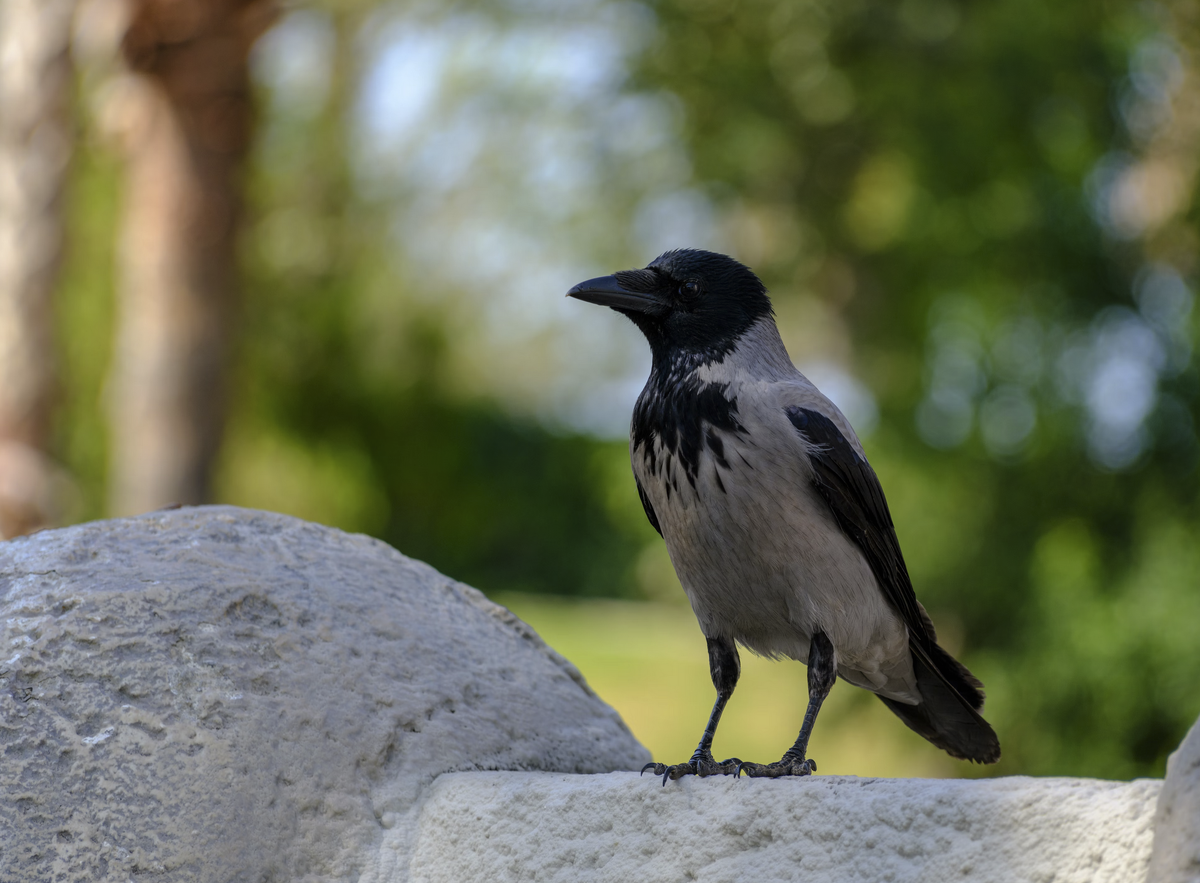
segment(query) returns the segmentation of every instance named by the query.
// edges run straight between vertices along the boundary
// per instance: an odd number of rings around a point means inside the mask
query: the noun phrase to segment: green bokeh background
[[[1194,193],[1164,228],[1131,230],[1105,214],[1106,181],[1150,154],[1197,100],[1188,4],[934,0],[815,2],[664,0],[648,3],[313,3],[295,5],[259,49],[260,130],[246,179],[251,211],[242,250],[244,286],[233,405],[216,481],[218,501],[277,510],[376,536],[507,603],[580,668],[660,758],[676,761],[692,750],[711,701],[702,638],[636,498],[623,439],[539,409],[538,396],[572,361],[554,350],[555,327],[517,347],[486,328],[491,290],[429,267],[484,263],[461,222],[526,230],[530,257],[503,284],[523,290],[528,317],[551,312],[574,279],[536,271],[541,260],[607,272],[651,260],[643,201],[648,189],[687,192],[710,221],[710,241],[754,265],[774,293],[782,331],[798,363],[818,349],[870,393],[865,445],[887,493],[916,588],[947,643],[984,682],[1005,758],[986,770],[951,761],[911,734],[870,696],[839,684],[813,739],[821,771],[884,775],[1056,774],[1122,778],[1157,774],[1200,710],[1200,570],[1196,419],[1200,400],[1191,294],[1197,243]],[[120,168],[85,113],[94,82],[80,75],[81,124],[72,181],[69,251],[58,301],[63,394],[54,450],[77,484],[76,521],[105,515],[104,387],[113,323],[113,232],[120,209]],[[715,750],[768,761],[790,745],[804,708],[803,667],[749,660]],[[371,151],[373,118],[364,101],[388,44],[417,55],[423,41],[445,47],[439,92],[402,151]],[[1087,384],[1115,345],[1104,329],[1134,327],[1159,341],[1148,410],[1125,450],[1105,449]],[[556,78],[512,50],[583,39],[620,46],[618,72],[581,102],[555,102]],[[472,121],[490,127],[455,180],[438,192],[403,175],[415,147]],[[554,163],[510,133],[579,132],[587,186],[539,188],[520,176]],[[617,115],[601,125],[594,108],[638,99],[670,143],[621,154],[646,134]],[[1144,291],[1155,268],[1178,282],[1170,328],[1157,324]],[[414,246],[413,217],[447,231],[438,250]],[[280,57],[311,44],[299,74],[279,75]],[[1062,367],[1081,353],[1090,358],[1070,390]],[[576,323],[602,321],[581,305]]]

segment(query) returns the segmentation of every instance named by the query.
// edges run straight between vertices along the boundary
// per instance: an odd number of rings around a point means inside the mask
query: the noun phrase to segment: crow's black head
[[[587,280],[571,289],[567,295],[588,302],[608,306],[630,318],[646,335],[656,358],[678,351],[723,355],[731,350],[739,337],[758,319],[771,315],[772,308],[764,285],[750,269],[727,255],[692,249],[680,249],[667,252],[655,259],[647,268],[618,272],[611,276]]]

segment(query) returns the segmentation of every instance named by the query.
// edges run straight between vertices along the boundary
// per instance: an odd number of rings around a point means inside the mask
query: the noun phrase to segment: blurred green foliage
[[[274,455],[238,457],[236,446],[227,458],[222,490],[228,500],[302,511],[322,521],[341,508],[345,527],[371,532],[412,556],[487,590],[637,597],[634,563],[651,530],[630,515],[638,510],[631,489],[614,503],[610,495],[613,467],[627,456],[624,444],[549,429],[470,391],[456,391],[448,381],[456,331],[437,310],[410,290],[424,282],[410,278],[391,240],[387,199],[366,197],[353,181],[354,92],[362,75],[357,43],[363,15],[341,9],[333,15],[334,40],[329,87],[323,104],[298,113],[277,106],[265,122],[253,179],[256,216],[246,255],[248,288],[238,402],[232,434],[252,446],[265,437],[280,436],[292,450],[324,452],[327,491],[305,505],[288,500],[287,483],[319,471],[306,461],[298,472],[270,467]],[[264,475],[285,489],[263,487]],[[256,483],[253,493],[244,493],[242,482]]]
[[[1144,448],[1119,464],[1088,454],[1088,411],[1060,391],[1064,354],[1107,316],[1132,316],[1145,258],[1137,238],[1115,236],[1088,207],[1099,199],[1096,169],[1114,152],[1140,149],[1117,110],[1129,89],[1131,58],[1155,36],[1164,11],[1117,3],[956,3],[941,1],[719,4],[666,0],[658,4],[660,42],[642,58],[641,80],[679,94],[686,107],[687,139],[701,179],[722,185],[717,196],[744,217],[767,216],[795,233],[758,245],[760,267],[772,289],[809,291],[839,306],[851,327],[856,367],[878,397],[882,426],[866,445],[893,506],[896,523],[925,603],[953,623],[967,660],[989,686],[1008,771],[1126,776],[1158,771],[1200,709],[1196,538],[1200,530],[1195,419],[1200,403],[1200,376],[1194,363],[1164,377]],[[988,407],[1006,395],[1022,403],[1010,421],[1032,412],[1034,425],[1024,440],[986,438]],[[935,409],[939,383],[981,431],[941,432],[920,420]],[[1015,359],[1004,351],[1024,326],[1032,339]],[[958,372],[938,365],[940,348],[958,356]],[[1195,341],[1195,319],[1184,312],[1180,332]]]
[[[851,344],[850,366],[875,396],[880,421],[865,443],[886,491],[917,589],[948,643],[984,681],[1006,756],[995,771],[1124,777],[1157,773],[1200,709],[1200,591],[1196,418],[1200,407],[1196,315],[1179,307],[1169,329],[1153,308],[1196,271],[1178,252],[1150,255],[1141,237],[1105,222],[1105,174],[1135,160],[1153,137],[1137,127],[1130,67],[1169,27],[1161,11],[1134,3],[913,0],[840,2],[656,0],[624,94],[674,96],[695,187],[714,205],[732,250],[767,279],[783,322],[802,333],[819,316],[836,316]],[[248,181],[243,324],[229,427],[216,483],[221,501],[272,508],[379,536],[406,553],[485,590],[640,598],[660,592],[664,552],[636,502],[625,443],[565,430],[460,382],[461,334],[440,288],[397,244],[391,213],[407,195],[365,184],[357,173],[354,112],[366,68],[361,31],[380,28],[371,3],[312,5],[332,24],[322,88],[302,107],[263,98],[261,129]],[[110,331],[112,230],[119,203],[111,157],[85,138],[76,164],[70,256],[60,296],[64,395],[56,452],[78,479],[81,518],[102,515],[105,457],[101,393]],[[1098,406],[1096,378],[1131,339],[1130,370],[1152,371],[1146,415],[1124,424]],[[427,29],[466,13],[512,21],[543,14],[534,6],[478,2],[411,12]],[[577,251],[609,260],[621,247],[581,240]],[[374,4],[403,19],[409,7]],[[1195,201],[1180,225],[1195,228]]]
[[[59,460],[67,465],[78,492],[70,515],[75,522],[100,518],[105,515],[105,477],[107,461],[107,435],[104,408],[103,384],[112,348],[114,291],[113,257],[116,246],[114,231],[118,202],[119,169],[113,157],[86,135],[79,143],[70,181],[71,206],[66,233],[69,251],[55,295],[55,313],[60,365],[60,396],[54,424],[54,448]]]

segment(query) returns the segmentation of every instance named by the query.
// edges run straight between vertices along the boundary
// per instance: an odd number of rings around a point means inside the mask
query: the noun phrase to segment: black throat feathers
[[[746,431],[739,420],[737,400],[727,396],[728,384],[699,380],[696,369],[722,359],[711,354],[676,354],[672,359],[656,360],[648,381],[635,405],[631,429],[634,452],[640,450],[649,474],[660,477],[667,485],[669,495],[672,488],[669,465],[672,458],[677,459],[689,483],[694,489],[703,447],[708,446],[719,468],[730,469],[719,432],[742,433]],[[656,450],[655,439],[661,443],[661,451]],[[724,490],[718,473],[717,484]]]

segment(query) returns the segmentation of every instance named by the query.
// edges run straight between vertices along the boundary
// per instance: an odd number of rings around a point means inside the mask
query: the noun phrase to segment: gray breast
[[[687,438],[680,432],[673,444],[657,432],[631,438],[632,466],[658,520],[672,560],[705,635],[728,637],[761,654],[806,660],[813,629],[822,628],[833,642],[844,677],[874,690],[893,679],[886,671],[899,662],[907,664],[907,632],[887,604],[861,551],[846,538],[812,485],[807,452],[781,407],[740,407],[737,398],[729,398],[729,418],[718,426],[700,418]]]

